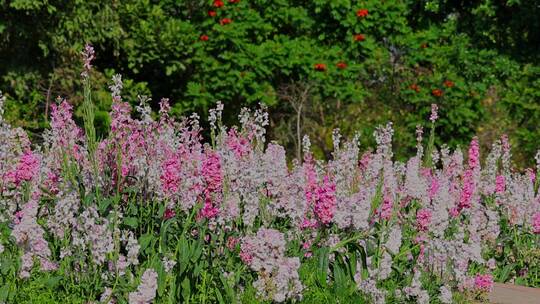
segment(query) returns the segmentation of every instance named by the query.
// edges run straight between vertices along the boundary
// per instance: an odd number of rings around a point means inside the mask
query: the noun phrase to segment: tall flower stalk
[[[429,119],[431,123],[431,127],[429,140],[425,157],[425,164],[424,162],[425,167],[432,167],[433,163],[432,159],[433,157],[433,152],[435,141],[435,123],[437,120],[439,116],[438,115],[438,105],[436,104],[432,104],[431,107],[431,114]]]
[[[94,173],[94,177],[97,183],[99,172],[96,157],[97,137],[94,123],[95,111],[91,96],[91,90],[90,73],[92,68],[91,63],[95,56],[94,48],[89,44],[87,44],[82,52],[83,64],[83,71],[81,74],[83,81],[84,98],[82,106],[84,126],[86,137],[89,157]]]

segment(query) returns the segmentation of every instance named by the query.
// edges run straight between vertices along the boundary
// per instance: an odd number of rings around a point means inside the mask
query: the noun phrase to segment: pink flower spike
[[[335,193],[336,187],[334,183],[330,182],[328,176],[324,176],[323,186],[316,188],[316,197],[317,197],[314,209],[317,217],[320,222],[325,225],[329,224],[332,220],[335,211],[336,205],[336,200]]]
[[[467,209],[471,207],[471,203],[475,188],[474,178],[472,169],[470,169],[465,172],[463,179],[463,187],[458,207],[460,210],[465,209]]]
[[[533,232],[536,234],[540,234],[540,212],[538,212],[533,215],[532,222]]]
[[[417,212],[417,214],[416,223],[419,230],[422,231],[427,231],[432,218],[432,214],[431,210],[427,209],[422,209]]]
[[[505,177],[502,175],[498,175],[496,178],[495,192],[498,193],[502,193],[504,192],[506,188]]]
[[[179,190],[180,184],[180,160],[176,154],[171,154],[168,159],[166,159],[162,165],[162,173],[160,177],[162,185],[162,189],[164,193],[169,194],[169,195],[175,193]]]
[[[476,170],[480,169],[480,158],[479,160],[480,155],[478,139],[477,137],[474,137],[470,145],[468,154],[469,158],[468,162],[470,170]]]
[[[493,286],[493,278],[491,274],[477,274],[474,280],[474,285],[477,290],[485,292],[489,292],[492,290]]]
[[[31,150],[27,150],[21,157],[17,166],[15,170],[7,172],[4,178],[6,181],[11,182],[18,186],[24,181],[28,182],[38,175],[40,166],[40,160]]]

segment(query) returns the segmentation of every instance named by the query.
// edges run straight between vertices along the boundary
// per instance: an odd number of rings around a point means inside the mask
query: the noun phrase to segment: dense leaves
[[[430,103],[440,103],[441,118],[437,141],[462,146],[476,133],[488,143],[507,131],[520,146],[517,160],[525,164],[535,152],[532,143],[539,134],[535,122],[540,115],[537,78],[539,60],[536,50],[540,36],[538,32],[538,7],[534,1],[482,1],[473,3],[448,1],[348,1],[287,1],[281,0],[223,1],[217,5],[212,1],[81,1],[1,0],[0,5],[0,88],[7,96],[7,118],[15,125],[23,126],[35,136],[45,127],[51,104],[57,96],[70,96],[73,104],[81,104],[78,52],[86,42],[92,43],[98,51],[97,70],[91,77],[98,92],[95,98],[97,131],[102,137],[107,129],[110,101],[106,99],[107,80],[116,72],[123,73],[130,96],[124,96],[135,105],[138,95],[152,95],[154,110],[160,97],[170,97],[175,115],[195,110],[204,116],[218,99],[228,105],[225,120],[232,121],[241,106],[262,102],[271,107],[272,136],[291,150],[297,150],[300,144],[297,129],[309,133],[321,149],[316,153],[329,156],[332,129],[338,127],[348,136],[357,131],[370,134],[377,123],[393,120],[401,127],[396,132],[397,153],[400,158],[410,154],[415,126],[425,120]]]

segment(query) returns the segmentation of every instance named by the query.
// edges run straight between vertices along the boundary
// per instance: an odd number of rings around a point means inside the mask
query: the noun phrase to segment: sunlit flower
[[[222,25],[226,25],[231,23],[233,21],[229,18],[224,18],[220,20],[220,24]]]
[[[341,69],[345,69],[347,66],[348,65],[344,62],[338,62],[336,65],[337,68]]]
[[[442,97],[443,95],[443,91],[439,89],[433,89],[431,92],[433,96],[438,97]]]
[[[359,42],[364,41],[365,39],[365,35],[363,34],[356,34],[353,36],[354,40],[354,41]]]
[[[364,9],[361,9],[357,10],[356,15],[361,18],[363,18],[367,16],[368,16],[369,12],[368,9],[362,8]]]
[[[219,8],[223,7],[224,6],[224,2],[221,0],[214,0],[213,5],[214,7]]]
[[[491,274],[477,274],[474,280],[475,289],[486,292],[490,292],[492,290],[493,286],[493,278]]]
[[[327,68],[325,64],[321,63],[318,63],[314,65],[315,70],[320,71],[326,71]]]

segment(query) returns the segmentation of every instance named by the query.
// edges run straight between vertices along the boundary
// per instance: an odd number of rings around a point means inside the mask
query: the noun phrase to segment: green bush
[[[368,136],[377,123],[393,120],[396,126],[397,157],[405,157],[414,145],[412,135],[416,125],[425,120],[430,103],[438,103],[442,109],[438,141],[463,146],[476,132],[490,140],[506,131],[521,148],[518,159],[524,161],[535,153],[532,143],[538,133],[534,123],[540,115],[538,89],[538,58],[535,46],[540,39],[537,27],[523,28],[538,23],[534,1],[484,1],[474,4],[456,4],[450,1],[348,1],[287,1],[283,0],[225,1],[223,7],[214,7],[213,1],[102,1],[98,3],[79,1],[0,0],[0,89],[8,94],[7,116],[11,122],[36,133],[45,127],[48,107],[56,96],[74,96],[72,102],[78,105],[82,99],[76,75],[80,72],[78,52],[87,41],[96,47],[98,71],[91,76],[98,92],[96,97],[98,134],[105,132],[110,101],[107,91],[107,81],[113,73],[122,72],[130,88],[129,100],[136,104],[138,95],[152,95],[155,110],[160,97],[170,97],[177,115],[192,111],[203,114],[219,100],[227,105],[226,121],[234,121],[239,108],[261,102],[270,105],[272,136],[291,150],[298,148],[297,123],[298,116],[302,133],[308,133],[322,147],[319,154],[329,154],[332,128],[340,128],[347,136],[357,131]],[[510,12],[521,17],[508,19]]]

